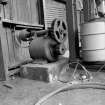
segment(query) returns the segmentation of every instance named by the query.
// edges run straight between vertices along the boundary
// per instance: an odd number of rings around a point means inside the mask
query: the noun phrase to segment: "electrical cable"
[[[92,88],[93,89],[98,89],[105,90],[105,84],[101,83],[97,83],[99,82],[95,83],[86,83],[82,84],[84,83],[80,84],[74,84],[70,83],[60,88],[45,96],[38,101],[35,105],[40,105],[45,101],[51,97],[61,92],[69,90],[82,89]]]
[[[67,69],[69,67],[70,68],[69,66],[72,64],[76,64],[76,65],[73,72],[71,76],[71,79],[67,81],[66,82],[66,83],[72,82],[70,80],[72,79],[73,80],[77,80],[75,81],[81,80],[81,82],[87,81],[91,81],[89,80],[93,79],[93,77],[91,73],[80,63],[79,62],[79,61],[76,62],[70,62],[67,67],[66,69],[65,67],[65,69],[69,70],[71,69]],[[79,65],[80,65],[85,72],[85,73],[80,72],[82,73],[76,73],[78,69],[77,69]],[[58,81],[65,83],[65,82],[65,81],[58,79]]]
[[[86,67],[81,64],[82,63],[76,62],[70,62],[72,63],[68,63],[71,64],[76,63],[76,66],[72,75],[73,78],[76,79],[75,74],[77,70],[78,65],[80,65],[82,68],[86,73],[87,75],[88,73],[90,78],[89,79],[93,78],[92,77],[92,74],[85,68]]]

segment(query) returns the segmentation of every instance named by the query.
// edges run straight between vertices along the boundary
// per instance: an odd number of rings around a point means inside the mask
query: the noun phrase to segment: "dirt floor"
[[[31,80],[20,78],[16,78],[15,80],[11,80],[11,81],[5,83],[1,82],[0,85],[0,105],[34,105],[39,99],[45,95],[46,95],[51,92],[55,90],[61,86],[60,83],[58,86],[56,83],[52,84],[42,82],[34,81],[36,80]]]
[[[65,85],[65,83],[57,82],[57,81],[53,83],[40,82],[40,81],[31,80],[18,77],[16,77],[16,78],[7,82],[0,82],[0,105],[33,105],[40,99],[44,96],[48,94],[49,93],[50,93],[59,88],[60,88],[60,87]],[[93,78],[91,81],[94,82],[98,82],[105,83],[105,74],[104,72],[98,73],[96,73],[92,72]],[[71,80],[70,77],[70,76],[69,72],[63,72],[61,80],[62,78],[63,82],[65,80]],[[105,90],[104,92],[103,91],[105,97]],[[75,97],[74,95],[73,97]],[[79,94],[78,95],[79,97]]]

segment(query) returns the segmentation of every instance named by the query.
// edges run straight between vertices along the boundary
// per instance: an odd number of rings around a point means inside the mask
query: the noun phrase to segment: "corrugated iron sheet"
[[[66,20],[66,7],[65,3],[59,2],[52,0],[43,0],[44,2],[44,17],[45,23],[45,27],[51,27],[51,25],[52,21],[56,18],[60,18]]]

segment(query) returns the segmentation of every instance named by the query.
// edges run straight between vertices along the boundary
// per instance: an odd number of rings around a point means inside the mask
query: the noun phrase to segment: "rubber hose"
[[[69,90],[80,89],[84,89],[88,88],[99,89],[105,90],[105,84],[101,83],[89,83],[75,84],[70,84],[70,83],[62,87],[47,95],[40,99],[35,105],[40,105],[45,101],[51,97],[61,92]]]

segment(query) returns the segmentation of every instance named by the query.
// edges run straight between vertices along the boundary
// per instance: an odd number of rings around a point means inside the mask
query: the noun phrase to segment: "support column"
[[[70,61],[76,61],[76,60],[79,55],[79,51],[78,53],[79,49],[78,44],[79,43],[78,38],[78,31],[77,27],[76,23],[77,25],[76,20],[76,12],[75,12],[73,7],[74,3],[73,5],[74,1],[72,0],[66,0],[66,5],[67,17],[68,31],[69,46],[70,55],[69,60]]]

